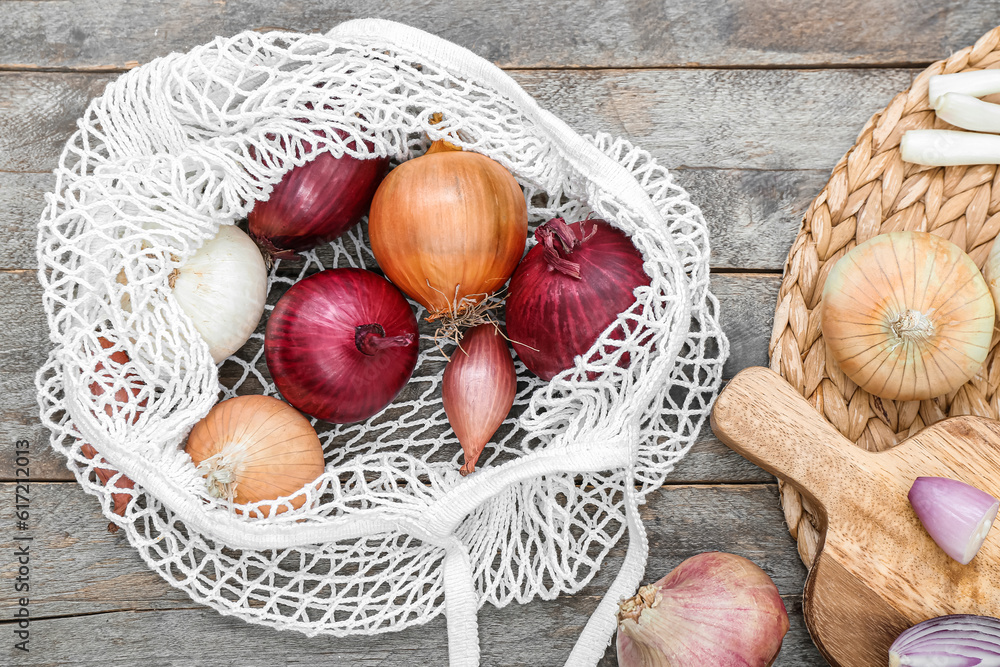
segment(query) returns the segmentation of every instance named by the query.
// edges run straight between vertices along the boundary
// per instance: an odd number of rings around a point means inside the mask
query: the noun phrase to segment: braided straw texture
[[[842,433],[860,447],[873,451],[888,449],[930,424],[951,416],[971,414],[994,418],[1000,416],[1000,364],[997,359],[998,338],[996,330],[984,366],[974,378],[951,394],[924,401],[893,401],[872,396],[847,378],[827,350],[820,327],[821,296],[825,280],[834,263],[852,248],[878,234],[903,230],[932,232],[964,248],[981,270],[1000,227],[1000,175],[995,164],[964,167],[929,167],[903,162],[898,147],[906,130],[952,128],[936,116],[928,101],[928,79],[933,75],[1000,67],[1000,26],[987,33],[974,44],[928,67],[915,79],[910,89],[897,95],[886,108],[871,117],[848,153],[836,164],[829,182],[809,207],[785,265],[769,346],[770,366],[799,391]],[[806,499],[790,486],[780,483],[782,507],[802,560],[810,567],[821,542],[816,515]]]
[[[718,388],[727,348],[709,285],[707,230],[700,211],[647,152],[605,135],[583,138],[536,104],[495,66],[430,34],[381,20],[344,23],[326,35],[248,32],[163,58],[123,75],[92,102],[64,150],[39,231],[40,276],[54,350],[37,378],[43,422],[83,488],[93,494],[151,568],[195,600],[247,621],[314,634],[371,634],[402,629],[447,613],[452,665],[478,664],[477,609],[576,592],[592,578],[613,545],[629,531],[627,559],[567,664],[596,664],[615,626],[612,605],[635,589],[644,569],[647,542],[636,507],[693,444]],[[263,359],[263,326],[242,350],[217,368],[190,320],[171,295],[168,275],[223,225],[239,221],[293,166],[304,163],[304,141],[337,155],[387,155],[397,164],[425,151],[429,135],[490,156],[511,171],[524,188],[532,226],[553,216],[605,218],[628,233],[643,255],[651,282],[577,363],[546,384],[519,365],[516,406],[468,478],[458,475],[461,450],[439,400],[442,363],[429,325],[422,326],[419,362],[411,382],[386,410],[361,424],[314,423],[324,447],[327,468],[297,510],[286,498],[259,503],[240,514],[207,494],[205,483],[182,448],[189,429],[221,398],[250,393],[277,394]],[[271,272],[267,311],[295,281],[328,267],[375,268],[363,225],[294,263],[278,261]],[[94,478],[94,467],[113,467],[137,482],[131,493]],[[123,517],[110,511],[111,492],[133,495]],[[85,440],[102,455],[90,460],[80,448]],[[127,364],[109,361],[116,350],[128,353]]]

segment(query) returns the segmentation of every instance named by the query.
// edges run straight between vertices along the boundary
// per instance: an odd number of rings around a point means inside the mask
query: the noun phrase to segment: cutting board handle
[[[856,479],[861,459],[870,455],[853,444],[842,435],[798,393],[776,373],[764,367],[751,367],[737,374],[718,396],[711,417],[712,429],[722,442],[755,464],[789,483],[819,505],[825,514],[826,500],[835,495],[830,493],[847,480]]]

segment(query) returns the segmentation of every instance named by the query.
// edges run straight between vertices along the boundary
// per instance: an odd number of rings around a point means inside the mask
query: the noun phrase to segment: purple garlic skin
[[[740,556],[718,552],[706,552],[687,559],[665,577],[653,584],[641,587],[635,597],[622,601],[618,614],[617,647],[619,666],[627,667],[769,667],[776,658],[789,627],[788,615],[777,589],[767,574],[752,562]]]

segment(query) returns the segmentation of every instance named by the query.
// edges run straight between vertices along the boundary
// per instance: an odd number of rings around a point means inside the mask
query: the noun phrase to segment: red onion
[[[986,616],[966,615],[949,615],[926,620],[906,630],[898,636],[889,649],[889,667],[1000,667],[1000,619]]]
[[[357,223],[367,212],[377,188],[388,169],[389,157],[379,157],[361,160],[346,154],[338,158],[325,151],[303,166],[292,168],[274,188],[268,200],[256,202],[248,217],[250,235],[273,257],[292,258],[299,251],[307,250],[335,239]],[[303,147],[307,155],[313,149],[307,141]],[[348,135],[343,131],[335,130],[342,138]]]
[[[555,218],[535,230],[536,245],[525,256],[511,277],[506,304],[507,332],[519,357],[528,369],[545,380],[550,380],[559,373],[573,366],[575,357],[586,352],[615,319],[635,302],[634,289],[650,283],[650,278],[643,270],[643,258],[626,235],[603,220],[588,220],[567,225],[562,218]],[[620,327],[610,334],[611,339],[622,340],[625,333]],[[628,358],[626,353],[620,360],[620,365],[627,366]]]
[[[99,374],[94,382],[90,383],[89,388],[93,396],[100,397],[119,386],[116,376],[120,376],[121,370],[130,360],[129,356],[123,349],[110,354],[107,368],[103,362],[95,363],[95,373]],[[125,415],[130,398],[139,396],[144,384],[134,373],[127,373],[124,378],[125,385],[115,391],[112,401],[104,406],[105,413],[114,418]],[[112,468],[94,466],[94,472],[98,478],[106,487],[112,478],[119,476],[113,485],[119,489],[134,489],[134,481]],[[133,496],[127,493],[112,493],[112,508],[115,514],[123,516]],[[94,459],[100,455],[95,448],[88,443],[82,443],[81,452],[87,459]],[[148,401],[144,398],[135,409],[132,415],[132,423],[137,422]],[[102,336],[97,339],[103,350],[114,348],[114,343]],[[117,525],[109,522],[107,531],[114,533],[118,531]]]
[[[418,354],[418,332],[416,318],[409,304],[397,289],[378,274],[358,269],[333,269],[315,274],[295,284],[278,301],[268,321],[265,333],[265,360],[275,384],[285,399],[301,411],[323,420],[336,423],[350,423],[364,420],[385,408],[408,381],[415,367]]]
[[[462,338],[459,349],[455,350],[445,369],[442,384],[442,396],[445,412],[463,448],[465,460],[460,472],[463,476],[475,471],[475,465],[485,445],[503,422],[512,407],[516,392],[516,372],[505,339],[493,323],[485,323],[469,329]]]
[[[978,552],[997,515],[1000,504],[996,498],[977,488],[957,480],[938,477],[917,477],[909,491],[908,498],[915,512],[927,531],[937,544],[952,558],[962,564],[968,564]]]

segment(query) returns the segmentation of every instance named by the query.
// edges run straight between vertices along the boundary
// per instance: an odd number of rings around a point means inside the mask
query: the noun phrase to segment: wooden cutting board
[[[930,426],[892,449],[877,453],[860,450],[837,431],[785,381],[767,368],[748,368],[736,376],[720,394],[712,413],[712,427],[718,437],[736,452],[795,487],[816,510],[824,540],[804,587],[804,609],[807,626],[817,647],[834,667],[886,667],[890,645],[901,631],[920,621],[943,614],[968,613],[1000,616],[1000,526],[994,526],[976,558],[968,566],[949,559],[927,534],[907,501],[907,493],[917,476],[938,476],[962,480],[1000,498],[1000,422],[978,417],[955,417]]]

